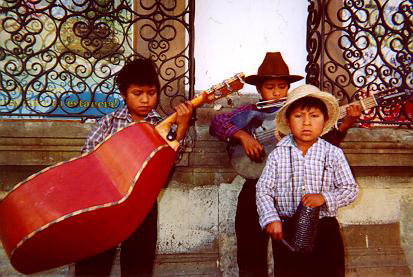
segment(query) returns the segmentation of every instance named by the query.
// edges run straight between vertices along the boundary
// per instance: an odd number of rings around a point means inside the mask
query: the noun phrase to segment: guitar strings
[[[365,99],[361,99],[358,101],[356,101],[357,104],[366,109],[366,110],[374,107],[377,106],[373,96],[371,96]],[[346,109],[348,106],[354,104],[352,103],[345,105],[340,107],[340,118],[342,118],[347,114]]]
[[[270,138],[274,136],[275,137],[274,133],[275,129],[274,127],[273,129],[267,130],[269,131],[264,131],[264,132],[258,135],[256,135],[256,139],[261,143],[263,139],[264,140]]]

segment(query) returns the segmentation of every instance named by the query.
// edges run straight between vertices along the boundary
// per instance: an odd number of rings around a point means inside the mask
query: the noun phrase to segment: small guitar
[[[242,146],[238,141],[232,141],[227,145],[227,150],[232,166],[238,174],[245,178],[250,178],[254,179],[259,178],[265,165],[265,160],[267,156],[275,147],[278,141],[275,135],[275,115],[279,108],[281,108],[285,101],[271,104],[271,109],[262,111],[254,110],[244,112],[234,117],[232,123],[248,132],[259,142],[264,146],[264,150],[266,154],[263,158],[263,162],[259,163],[253,161],[246,155]],[[366,98],[356,101],[346,105],[340,106],[340,119],[346,116],[346,110],[348,106],[356,104],[361,106],[363,111],[370,109],[377,106],[386,106],[403,101],[407,100],[412,96],[412,91],[407,89],[403,91],[396,91],[396,89],[389,89],[375,94]]]
[[[176,112],[155,127],[146,122],[136,122],[108,137],[91,152],[45,169],[31,176],[14,187],[0,202],[0,239],[13,267],[21,273],[29,274],[68,264],[112,248],[127,238],[140,225],[155,202],[160,191],[165,184],[176,157],[177,142],[167,140],[166,136],[176,117]],[[242,88],[244,75],[240,73],[234,77],[201,93],[191,101],[195,108],[205,103],[210,103]]]

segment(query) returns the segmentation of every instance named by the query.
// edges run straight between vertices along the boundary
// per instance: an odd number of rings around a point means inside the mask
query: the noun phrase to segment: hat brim
[[[275,122],[277,130],[284,134],[289,134],[291,131],[286,116],[286,112],[289,106],[296,101],[304,97],[312,97],[320,99],[326,105],[328,114],[328,118],[321,134],[322,136],[329,131],[333,127],[334,127],[338,120],[340,115],[340,111],[337,99],[331,94],[320,90],[316,87],[312,85],[303,85],[298,87],[292,91],[288,94],[286,103],[284,105],[278,112],[276,116]]]
[[[304,77],[297,75],[250,75],[245,78],[245,82],[249,84],[254,85],[260,84],[267,80],[272,79],[281,79],[285,80],[289,83],[292,83],[300,80],[304,78]]]

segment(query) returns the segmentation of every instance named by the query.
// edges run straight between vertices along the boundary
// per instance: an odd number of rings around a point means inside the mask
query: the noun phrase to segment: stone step
[[[193,254],[162,254],[158,255],[155,262],[154,277],[177,276],[199,277],[202,276],[220,276],[220,275],[217,265],[218,255],[214,253],[195,253]],[[0,247],[0,277],[23,277],[28,275],[22,274],[15,270],[10,263],[8,258],[2,247]],[[73,264],[64,266],[58,268],[40,272],[39,273],[31,274],[32,277],[67,277],[74,276],[74,267]],[[119,254],[115,259],[111,274],[111,277],[120,276]]]
[[[400,245],[400,228],[399,223],[392,223],[388,224],[352,225],[341,228],[346,251],[346,277],[410,277],[411,275],[404,252]]]
[[[410,272],[408,268],[406,267],[366,267],[362,268],[354,268],[346,270],[346,277],[411,277]]]

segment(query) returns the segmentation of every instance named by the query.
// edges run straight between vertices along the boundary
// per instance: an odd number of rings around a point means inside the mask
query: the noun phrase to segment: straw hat
[[[278,78],[286,80],[289,84],[303,79],[303,77],[298,75],[289,75],[289,69],[287,65],[283,59],[280,52],[267,52],[265,57],[262,63],[258,69],[257,75],[250,75],[245,78],[245,82],[252,85],[256,85],[261,83],[269,79],[278,79]]]
[[[331,94],[320,90],[315,86],[306,84],[296,88],[290,92],[288,94],[286,102],[282,108],[278,112],[276,116],[276,123],[277,130],[284,134],[290,133],[290,130],[286,116],[286,112],[289,106],[294,102],[302,98],[307,96],[317,98],[321,100],[326,105],[328,114],[328,119],[323,130],[321,135],[327,133],[336,123],[339,118],[340,112],[338,102],[336,98]]]

